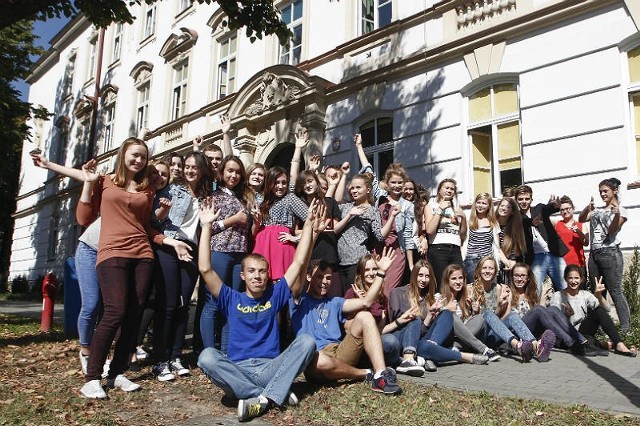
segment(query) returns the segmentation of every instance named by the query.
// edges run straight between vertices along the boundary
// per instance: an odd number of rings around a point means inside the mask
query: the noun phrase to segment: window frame
[[[144,18],[142,32],[142,39],[143,41],[155,35],[156,31],[157,21],[157,11],[156,4],[146,4],[145,7]],[[151,22],[151,25],[148,24]]]
[[[636,118],[634,99],[638,99],[640,103],[640,73],[637,80],[632,80],[632,75],[630,53],[637,54],[638,65],[640,65],[640,35],[635,34],[621,42],[619,46],[622,59],[623,81],[626,81],[625,101],[627,106],[625,112],[628,116],[629,129],[628,132],[628,142],[629,156],[631,160],[628,164],[630,187],[635,188],[640,187],[640,109]]]
[[[358,29],[359,35],[364,35],[389,25],[394,21],[394,10],[397,10],[394,6],[394,0],[360,0],[355,4],[358,9]],[[389,22],[382,25],[380,25],[380,9],[385,7],[390,5],[391,11]],[[364,10],[366,1],[373,1],[373,17],[371,18],[365,17]],[[370,23],[371,29],[365,28],[366,23]]]
[[[114,134],[115,124],[116,106],[116,102],[112,102],[104,106],[103,113],[104,120],[103,133],[103,153],[107,152],[113,149]]]
[[[136,87],[136,121],[135,126],[138,133],[144,128],[148,127],[149,113],[149,106],[151,87],[151,83],[149,79]],[[146,93],[146,99],[142,94]]]
[[[121,23],[115,23],[114,25],[112,45],[111,59],[111,63],[118,62],[121,58],[123,40],[124,40],[123,34],[124,30],[124,25]]]
[[[235,92],[237,80],[237,70],[238,38],[238,33],[235,31],[227,34],[218,40],[217,51],[218,51],[217,60],[216,73],[215,100],[219,100]],[[226,93],[221,96],[222,78],[221,67],[226,64],[226,80],[224,85],[226,88]],[[235,38],[235,50],[231,52],[231,40]],[[223,48],[227,44],[228,46],[227,55],[223,56]],[[232,77],[229,71],[231,67],[231,63],[234,63]],[[233,89],[229,90],[230,83],[232,81]]]
[[[189,58],[186,58],[172,65],[172,76],[170,112],[170,121],[177,120],[186,114],[188,103],[189,64]],[[175,80],[179,75],[183,75],[180,80]]]
[[[303,0],[289,0],[279,5],[278,8],[282,21],[286,24],[287,27],[294,35],[286,47],[278,44],[278,56],[277,63],[282,64],[295,66],[302,62],[304,39],[305,39],[304,32],[305,25],[304,24],[305,9]],[[299,18],[295,19],[295,8],[294,7],[296,3],[300,3],[302,9]],[[284,15],[284,10],[290,7],[290,22],[288,23],[283,19]],[[297,27],[299,29],[300,37],[299,44],[293,44]],[[296,49],[299,49],[299,56],[297,62],[293,61],[295,57],[294,53]],[[287,58],[285,63],[284,58]]]
[[[518,79],[508,78],[497,78],[493,75],[481,85],[475,84],[461,91],[465,98],[467,121],[466,137],[467,143],[469,180],[473,189],[469,194],[475,194],[486,190],[477,188],[479,184],[475,175],[477,166],[474,159],[475,146],[473,137],[475,133],[490,135],[490,149],[489,170],[491,187],[488,192],[495,197],[501,197],[503,192],[502,172],[500,168],[500,151],[499,128],[514,122],[518,127],[519,154],[520,172],[520,184],[524,183],[524,161],[522,139],[522,126],[520,102],[520,85]],[[515,111],[501,114],[496,112],[496,103],[495,86],[514,85],[517,105]],[[471,122],[471,107],[472,97],[489,88],[489,104],[491,109],[489,117],[484,117]],[[517,170],[515,168],[506,170]],[[489,128],[489,133],[485,130]]]
[[[373,126],[374,133],[371,145],[365,146],[368,138],[363,137],[363,149],[373,169],[375,175],[381,180],[388,166],[381,167],[381,154],[391,152],[392,158],[391,163],[395,161],[394,117],[392,113],[378,113],[380,114],[370,115],[365,118],[358,121],[355,127],[357,133],[362,133],[364,127],[370,123],[374,123]],[[388,120],[388,123],[382,124],[390,124],[390,140],[382,142],[378,140],[381,125],[377,123],[382,120]]]
[[[87,67],[87,76],[86,81],[90,81],[95,79],[95,75],[97,64],[98,46],[98,38],[97,34],[89,39],[89,51]]]

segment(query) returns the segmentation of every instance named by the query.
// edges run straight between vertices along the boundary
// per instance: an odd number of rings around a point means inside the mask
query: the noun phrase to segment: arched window
[[[491,85],[477,91],[468,97],[468,113],[469,119],[468,134],[471,147],[471,159],[473,170],[473,193],[487,192],[499,196],[507,188],[522,184],[523,179],[519,111],[518,90],[516,83],[501,83]]]

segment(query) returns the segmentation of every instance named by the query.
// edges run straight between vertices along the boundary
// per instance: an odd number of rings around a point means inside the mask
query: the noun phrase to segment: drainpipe
[[[101,74],[103,61],[105,28],[100,28],[98,36],[98,54],[94,79],[95,83],[93,99],[92,114],[88,145],[88,157],[85,161],[95,157],[96,153],[97,126],[98,110],[100,98]]]

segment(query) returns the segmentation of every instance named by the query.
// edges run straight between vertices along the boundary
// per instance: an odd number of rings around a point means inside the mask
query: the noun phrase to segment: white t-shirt
[[[614,216],[609,208],[600,208],[593,209],[590,220],[590,232],[591,250],[609,247],[616,247],[621,243],[617,238],[617,232],[613,234],[609,234],[609,226],[613,220]],[[620,216],[626,219],[627,217],[627,213],[625,208],[619,207]]]

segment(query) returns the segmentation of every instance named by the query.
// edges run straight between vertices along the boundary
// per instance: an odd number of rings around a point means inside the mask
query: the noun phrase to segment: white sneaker
[[[418,356],[416,358],[417,365],[424,367],[426,362],[424,357]]]
[[[180,358],[175,358],[174,360],[169,362],[169,366],[171,370],[171,371],[175,372],[178,376],[185,376],[190,374],[190,370],[182,365],[181,362]]]
[[[85,383],[80,390],[83,397],[91,399],[106,399],[107,395],[101,385],[100,380],[92,380]]]
[[[111,388],[118,388],[126,392],[130,392],[135,391],[140,389],[140,385],[134,383],[125,377],[124,375],[120,374],[114,379],[107,379],[107,386]]]
[[[396,369],[397,373],[409,375],[415,377],[422,377],[425,373],[425,369],[417,364],[416,360],[410,359],[405,359]]]
[[[297,406],[299,403],[299,401],[297,397],[293,392],[289,392],[287,402],[288,406],[293,407],[293,406]]]
[[[143,347],[144,346],[138,346],[136,349],[136,356],[138,360],[146,360],[149,356],[148,352],[145,351]]]
[[[89,355],[85,355],[81,352],[83,351],[81,349],[79,353],[79,358],[81,366],[82,371],[85,376],[87,374],[87,370],[88,362]]]
[[[162,382],[175,380],[175,375],[171,371],[167,362],[162,362],[154,366],[152,370],[153,373],[156,377],[158,381]]]

